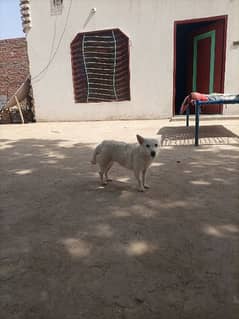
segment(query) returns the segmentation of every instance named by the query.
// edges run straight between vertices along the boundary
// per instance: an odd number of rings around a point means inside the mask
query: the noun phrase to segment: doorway
[[[224,92],[225,55],[226,49],[226,36],[227,16],[222,16],[216,17],[202,19],[181,21],[176,21],[174,31],[174,85],[173,114],[176,115],[180,113],[180,109],[182,102],[187,95],[194,91],[207,94],[215,92],[220,93]],[[211,108],[202,107],[202,114],[221,114],[223,109],[223,105],[214,105],[209,107]],[[190,111],[193,113],[193,109]]]

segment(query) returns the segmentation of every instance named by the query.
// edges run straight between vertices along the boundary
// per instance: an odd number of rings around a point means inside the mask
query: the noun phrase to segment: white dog
[[[108,173],[114,162],[118,163],[122,166],[127,168],[133,170],[139,185],[139,191],[143,192],[146,188],[150,188],[146,183],[146,172],[148,168],[156,157],[158,153],[159,147],[159,139],[147,139],[137,134],[137,139],[139,144],[127,144],[127,143],[108,140],[104,141],[95,148],[91,164],[98,164],[100,169],[99,173],[101,182],[102,185],[106,185],[108,180],[109,182]]]

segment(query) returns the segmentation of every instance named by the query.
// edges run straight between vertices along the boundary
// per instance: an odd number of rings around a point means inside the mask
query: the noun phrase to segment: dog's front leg
[[[143,180],[143,184],[144,188],[149,189],[150,187],[150,186],[146,184],[146,170],[147,169],[143,170],[142,175]]]
[[[144,189],[142,172],[143,171],[137,170],[133,173],[135,173],[135,176],[138,182],[139,188],[138,190],[141,192],[144,192],[145,189]]]

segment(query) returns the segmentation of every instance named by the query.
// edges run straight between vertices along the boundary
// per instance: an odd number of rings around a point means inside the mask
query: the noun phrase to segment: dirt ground
[[[192,129],[185,129],[183,122],[160,121],[131,121],[64,123],[41,123],[22,125],[0,125],[0,197],[0,318],[5,319],[179,319],[239,319],[239,120],[202,122],[200,147],[192,146]],[[151,188],[144,193],[138,193],[132,173],[118,166],[113,166],[111,174],[114,181],[104,188],[99,187],[97,167],[90,164],[93,147],[104,138],[134,142],[136,133],[150,137],[158,133],[163,135],[163,144],[158,159],[151,168],[149,180]]]

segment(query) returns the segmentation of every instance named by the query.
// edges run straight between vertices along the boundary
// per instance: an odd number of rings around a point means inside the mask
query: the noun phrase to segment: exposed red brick
[[[7,96],[9,99],[16,91],[26,78],[29,73],[29,64],[27,52],[27,43],[25,38],[17,38],[13,39],[0,40],[0,75],[1,73],[0,80],[0,95]]]

